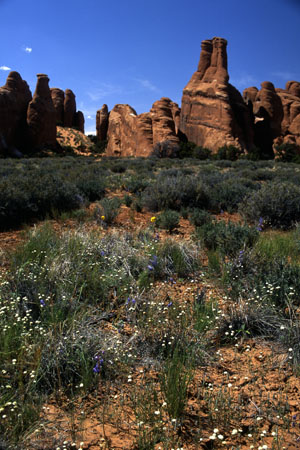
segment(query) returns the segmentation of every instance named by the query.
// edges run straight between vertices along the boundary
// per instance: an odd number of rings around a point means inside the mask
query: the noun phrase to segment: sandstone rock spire
[[[43,74],[37,74],[37,83],[35,92],[32,101],[29,103],[27,111],[28,139],[29,150],[39,149],[47,146],[53,147],[56,146],[56,111],[53,104],[49,84],[49,79],[47,75]]]
[[[0,153],[4,153],[12,147],[16,147],[23,150],[25,139],[27,126],[26,121],[27,107],[32,98],[30,90],[25,80],[23,80],[18,72],[13,71],[9,73],[5,86],[0,88]]]
[[[243,150],[251,148],[253,144],[252,140],[251,121],[250,114],[240,94],[233,86],[228,83],[229,77],[227,67],[227,40],[215,36],[214,39],[202,41],[200,60],[197,70],[183,91],[180,119],[180,131],[186,135],[187,139],[200,146],[207,147],[215,152],[221,146],[233,144]]]

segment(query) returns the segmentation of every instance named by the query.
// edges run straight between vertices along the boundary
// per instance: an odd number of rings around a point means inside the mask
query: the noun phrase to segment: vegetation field
[[[118,159],[70,157],[0,161],[0,448],[20,450],[122,449],[127,450],[300,449],[300,164],[269,161],[177,159]]]

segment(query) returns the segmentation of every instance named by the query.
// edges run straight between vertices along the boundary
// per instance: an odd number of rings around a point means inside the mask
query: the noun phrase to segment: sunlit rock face
[[[228,83],[229,77],[227,66],[227,41],[219,36],[209,40],[203,40],[201,47],[200,61],[197,70],[193,75],[191,79],[184,89],[182,99],[179,130],[191,141],[200,146],[207,147],[216,152],[220,146],[233,145],[243,150],[249,149],[253,144],[253,135],[249,110],[245,104],[241,95],[238,90]]]
[[[109,114],[107,134],[107,138],[108,142],[106,152],[107,156],[148,156],[152,155],[156,148],[159,151],[160,144],[168,142],[169,153],[171,157],[172,152],[177,150],[179,144],[178,131],[178,120],[180,112],[178,105],[169,99],[164,97],[153,104],[150,112],[137,115],[136,111],[129,105],[116,105]],[[102,125],[107,116],[107,110],[102,108],[97,114],[97,135],[103,137]]]

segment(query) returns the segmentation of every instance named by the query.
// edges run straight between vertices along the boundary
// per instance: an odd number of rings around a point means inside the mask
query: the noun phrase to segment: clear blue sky
[[[8,72],[5,68],[18,71],[34,91],[37,73],[48,73],[51,87],[70,88],[76,94],[77,107],[85,113],[86,133],[95,130],[95,112],[106,102],[111,110],[116,103],[128,103],[139,113],[149,111],[153,102],[164,95],[181,104],[182,90],[196,69],[199,60],[201,40],[218,36],[228,39],[228,55],[230,82],[240,90],[253,85],[259,86],[262,81],[270,80],[278,87],[284,87],[286,82],[291,79],[300,80],[300,0],[103,0],[0,0],[0,86],[4,85]]]

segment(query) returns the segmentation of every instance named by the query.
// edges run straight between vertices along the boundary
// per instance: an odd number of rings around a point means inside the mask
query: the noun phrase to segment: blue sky
[[[73,90],[76,96],[77,107],[85,113],[86,133],[95,131],[95,113],[106,102],[111,110],[116,103],[128,103],[139,113],[149,111],[153,102],[165,95],[180,104],[183,89],[196,69],[199,60],[201,41],[216,36],[228,39],[228,66],[231,83],[241,91],[246,87],[258,85],[263,81],[270,80],[278,87],[284,87],[286,82],[291,79],[300,80],[300,0],[150,0],[58,0],[0,0],[0,86],[4,85],[9,69],[18,71],[34,92],[37,73],[47,73],[50,79],[50,86]]]

